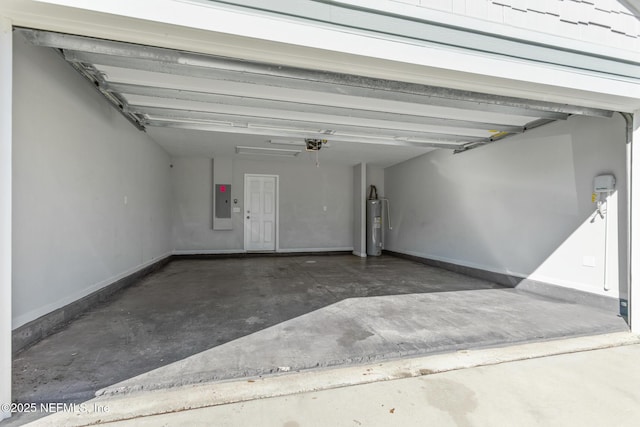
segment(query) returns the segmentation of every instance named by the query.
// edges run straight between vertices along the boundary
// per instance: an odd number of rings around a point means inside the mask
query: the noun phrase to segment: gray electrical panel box
[[[215,184],[215,218],[231,218],[231,184]]]

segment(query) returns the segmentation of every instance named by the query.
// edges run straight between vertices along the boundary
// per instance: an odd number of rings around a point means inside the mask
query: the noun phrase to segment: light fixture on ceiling
[[[395,137],[394,140],[396,141],[412,143],[417,144],[439,144],[454,145],[463,144],[467,142],[465,141],[454,139],[449,140],[449,139],[426,138],[408,137]]]
[[[297,127],[278,126],[274,126],[267,124],[259,124],[249,123],[248,128],[264,130],[272,131],[287,132],[302,132],[314,134],[317,133],[322,133],[322,130],[303,126]]]
[[[227,127],[234,127],[234,123],[227,121],[203,120],[187,118],[177,117],[167,117],[157,116],[149,114],[143,112],[144,115],[147,122],[154,123],[165,123],[186,124]]]
[[[279,149],[271,148],[251,147],[247,146],[236,146],[236,154],[252,154],[263,155],[276,156],[291,157],[295,157],[302,151],[298,150]]]
[[[272,139],[268,141],[270,144],[279,145],[300,146],[304,146],[305,145],[303,140],[299,139]]]

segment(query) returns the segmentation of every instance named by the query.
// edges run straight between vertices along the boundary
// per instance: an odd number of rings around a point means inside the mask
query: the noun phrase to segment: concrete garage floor
[[[546,298],[444,270],[389,256],[363,259],[349,255],[193,260],[176,260],[134,286],[120,292],[112,300],[89,311],[60,331],[19,354],[14,359],[14,399],[19,402],[79,402],[100,394],[120,393],[128,390],[170,387],[175,385],[377,360],[457,350],[629,330],[624,321],[614,314],[589,307]]]

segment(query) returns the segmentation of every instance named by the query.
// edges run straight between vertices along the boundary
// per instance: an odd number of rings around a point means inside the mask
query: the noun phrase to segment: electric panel
[[[230,199],[231,195],[231,184],[215,184],[215,218],[231,218],[231,203]]]

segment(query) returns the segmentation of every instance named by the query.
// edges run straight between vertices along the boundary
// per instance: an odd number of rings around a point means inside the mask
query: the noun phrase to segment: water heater
[[[380,256],[382,252],[382,206],[383,200],[375,199],[369,199],[367,202],[367,207],[366,211],[367,216],[366,227],[367,232],[366,235],[366,251],[368,256]]]

